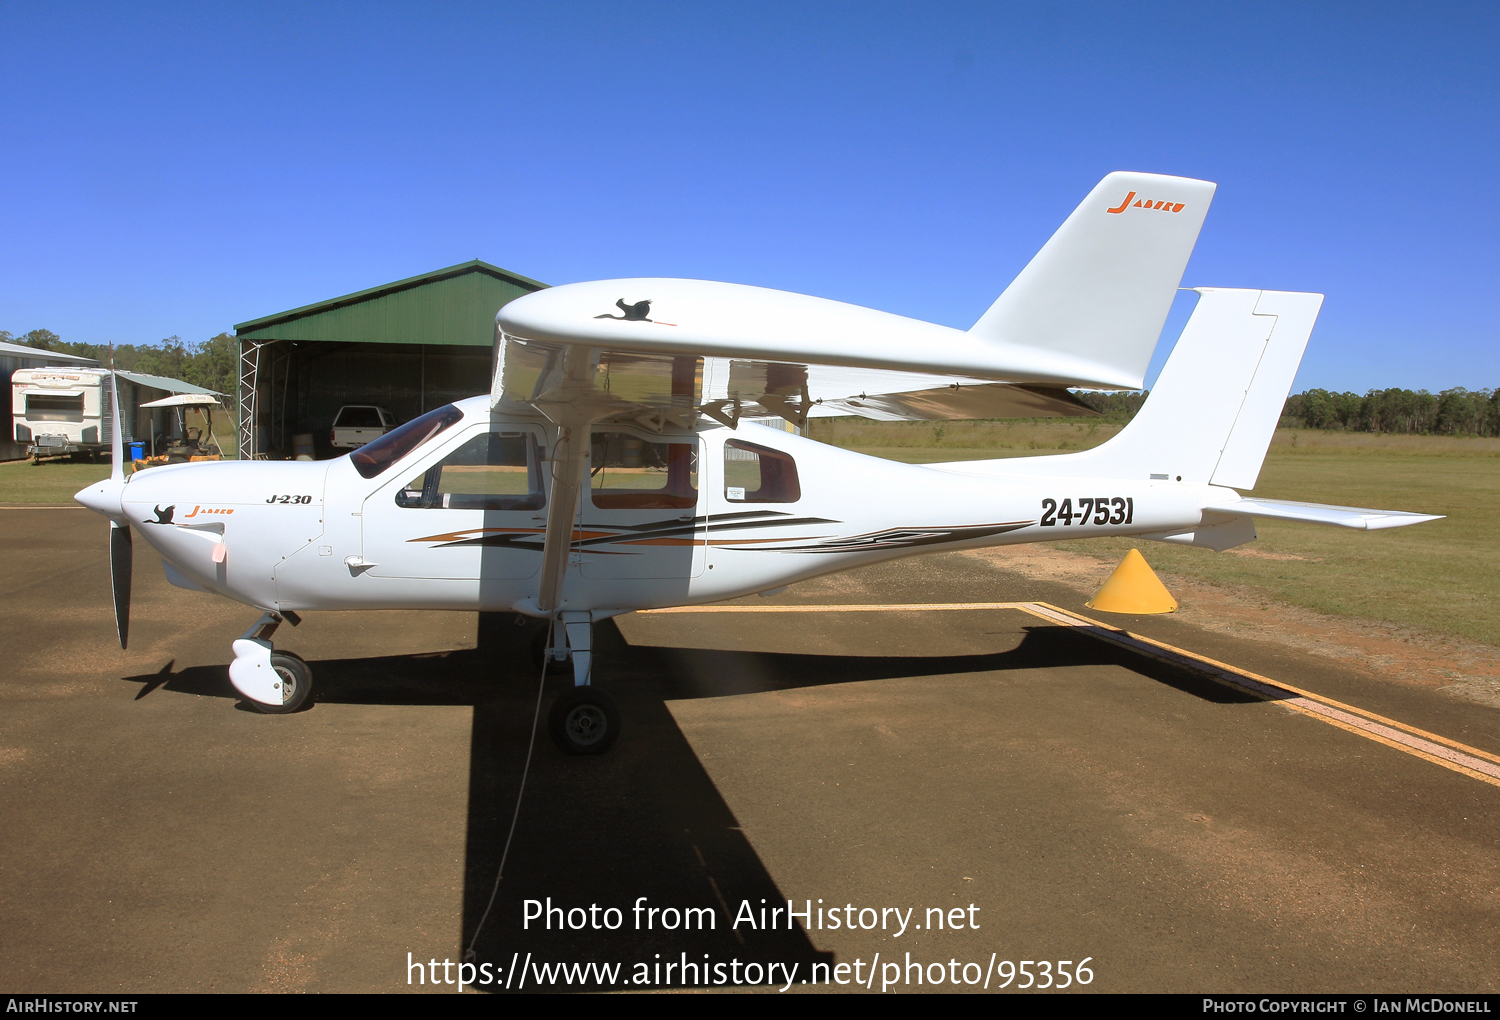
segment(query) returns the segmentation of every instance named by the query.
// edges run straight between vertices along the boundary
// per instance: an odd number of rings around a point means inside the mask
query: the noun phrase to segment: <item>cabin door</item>
[[[668,436],[617,426],[592,431],[589,461],[589,485],[581,491],[581,526],[575,549],[584,578],[683,578],[699,576],[705,568],[707,534],[701,501],[700,444],[696,435]]]

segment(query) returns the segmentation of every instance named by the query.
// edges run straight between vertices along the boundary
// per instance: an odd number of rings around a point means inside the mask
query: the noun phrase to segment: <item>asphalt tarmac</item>
[[[532,624],[504,615],[417,613],[313,614],[275,639],[313,665],[316,705],[292,716],[265,716],[241,706],[226,677],[230,642],[254,620],[254,610],[167,586],[154,553],[137,541],[130,651],[118,650],[110,609],[105,523],[87,511],[0,509],[0,557],[6,580],[0,623],[0,992],[419,991],[452,991],[467,946],[492,979],[479,990],[713,988],[721,973],[796,990],[1001,990],[1026,985],[1092,979],[1082,990],[1229,992],[1464,992],[1500,987],[1500,787],[1209,678],[1014,610],[629,615],[598,627],[596,681],[620,701],[625,735],[606,757],[568,758],[540,735],[507,854],[539,683],[528,653]],[[1109,617],[1110,623],[1498,755],[1500,711],[1361,672],[1336,661],[1196,630],[1171,617]],[[883,564],[796,586],[754,606],[1041,601],[1087,615],[1083,593],[957,553]],[[575,962],[622,966],[579,974],[547,968]],[[503,853],[506,872],[481,930]],[[807,917],[786,928],[786,901]]]

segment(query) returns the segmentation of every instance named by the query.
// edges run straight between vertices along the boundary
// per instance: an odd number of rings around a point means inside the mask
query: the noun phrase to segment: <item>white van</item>
[[[372,405],[345,405],[340,410],[334,421],[330,436],[330,442],[333,447],[347,449],[357,448],[382,436],[396,425],[393,416],[384,408]]]

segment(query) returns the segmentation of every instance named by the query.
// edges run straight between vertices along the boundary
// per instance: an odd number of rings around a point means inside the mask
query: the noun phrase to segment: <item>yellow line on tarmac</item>
[[[1008,602],[994,603],[854,605],[728,605],[688,606],[639,611],[639,615],[689,613],[806,613],[831,612],[945,611],[1010,609],[1023,610],[1034,603]]]
[[[1376,714],[1177,647],[1114,627],[1046,603],[1024,602],[951,604],[803,605],[774,605],[690,606],[641,611],[643,615],[695,613],[812,613],[969,611],[980,610],[1017,610],[1054,624],[1076,628],[1083,634],[1197,672],[1213,680],[1256,694],[1314,719],[1500,788],[1500,756]]]
[[[1032,603],[1019,608],[1033,615],[1074,626],[1095,637],[1137,650],[1161,659],[1188,666],[1208,676],[1254,692],[1272,696],[1278,702],[1344,728],[1356,727],[1362,734],[1382,742],[1399,741],[1402,749],[1469,773],[1478,765],[1486,781],[1500,786],[1500,756],[1339,701],[1240,668],[1043,603]],[[1454,757],[1479,759],[1473,762],[1458,762]]]

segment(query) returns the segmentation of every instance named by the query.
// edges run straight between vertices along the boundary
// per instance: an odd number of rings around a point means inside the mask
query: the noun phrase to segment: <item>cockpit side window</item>
[[[395,496],[400,507],[493,510],[537,510],[545,506],[546,499],[540,451],[536,437],[525,431],[485,432],[469,440],[440,462],[408,482]]]
[[[354,450],[349,456],[355,467],[364,478],[374,478],[411,452],[451,426],[462,420],[464,414],[455,405],[449,404],[427,413]]]
[[[724,494],[728,502],[767,503],[791,503],[800,500],[800,485],[795,461],[791,456],[783,452],[737,440],[726,440],[724,446]]]

